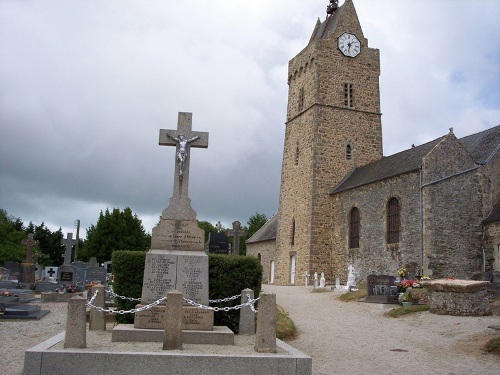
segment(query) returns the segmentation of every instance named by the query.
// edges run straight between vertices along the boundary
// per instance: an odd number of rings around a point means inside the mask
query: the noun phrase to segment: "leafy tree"
[[[91,225],[87,230],[87,239],[85,243],[84,249],[78,259],[88,259],[95,256],[99,263],[110,260],[114,250],[121,250],[144,251],[149,248],[151,241],[151,236],[145,232],[141,221],[137,216],[132,214],[132,210],[127,207],[122,211],[115,207],[111,213],[107,208],[103,214],[102,210],[96,225]]]
[[[198,227],[204,230],[205,234],[205,243],[208,241],[209,233],[217,233],[217,231],[216,227],[209,222],[207,221],[197,221],[198,223]]]
[[[7,260],[21,262],[24,258],[26,254],[26,250],[21,243],[22,240],[26,238],[25,229],[21,220],[8,215],[6,211],[0,208],[0,264],[4,264]]]
[[[65,252],[65,247],[61,243],[63,236],[61,227],[57,232],[53,232],[45,226],[44,222],[37,226],[30,222],[26,230],[27,233],[33,233],[33,239],[38,241],[37,249],[34,251],[39,257],[38,261],[41,266],[60,266],[64,261],[63,256]]]
[[[259,230],[268,220],[265,214],[257,213],[256,213],[250,217],[247,222],[248,226],[247,238],[249,238]]]

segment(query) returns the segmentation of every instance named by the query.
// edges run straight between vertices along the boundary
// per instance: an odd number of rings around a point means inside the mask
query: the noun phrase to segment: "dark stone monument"
[[[382,303],[398,303],[398,298],[397,287],[395,284],[395,280],[394,276],[386,275],[368,275],[367,280],[368,295],[365,299],[365,302]]]
[[[12,261],[7,261],[6,263],[5,261],[4,268],[10,269],[10,275],[9,280],[19,280],[21,267],[20,263]]]
[[[228,238],[225,233],[220,232],[218,233],[209,233],[209,244],[208,249],[209,253],[216,254],[228,254],[229,252],[229,243]]]

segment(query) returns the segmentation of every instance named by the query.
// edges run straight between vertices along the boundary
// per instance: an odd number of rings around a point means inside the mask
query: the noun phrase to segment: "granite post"
[[[183,294],[176,290],[168,291],[165,311],[164,324],[164,329],[163,350],[171,350],[182,349],[182,324],[183,310],[182,306],[183,302]]]
[[[92,331],[96,330],[105,331],[106,329],[106,313],[102,311],[98,311],[97,309],[91,307],[90,313],[89,330]],[[97,295],[94,301],[94,306],[105,308],[105,287],[99,284],[91,288],[92,297],[97,290]]]
[[[65,336],[64,348],[86,348],[86,298],[78,296],[68,300],[67,317]]]
[[[271,293],[261,292],[259,296],[260,297],[257,318],[257,327],[254,350],[261,353],[276,353],[276,295]]]
[[[239,332],[240,335],[255,335],[255,314],[250,306],[245,306],[240,309]],[[241,304],[247,303],[249,299],[254,299],[254,291],[248,288],[241,291]]]

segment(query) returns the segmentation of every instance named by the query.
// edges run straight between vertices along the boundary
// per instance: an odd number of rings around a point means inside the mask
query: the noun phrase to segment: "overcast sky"
[[[159,129],[175,129],[179,111],[193,112],[193,130],[210,132],[208,149],[191,149],[189,195],[198,219],[229,226],[237,219],[245,226],[249,217],[259,211],[269,217],[277,212],[287,100],[287,62],[307,44],[318,17],[323,21],[328,0],[213,0],[209,1],[67,0],[0,0],[0,206],[13,216],[38,225],[44,222],[52,230],[75,233],[74,220],[81,219],[81,238],[89,226],[96,223],[101,210],[130,207],[142,221],[146,232],[150,232],[172,195],[174,172],[175,148],[158,146]],[[381,75],[380,80],[384,155],[389,155],[444,135],[451,126],[458,138],[500,125],[500,0],[353,0],[369,46],[381,50]]]

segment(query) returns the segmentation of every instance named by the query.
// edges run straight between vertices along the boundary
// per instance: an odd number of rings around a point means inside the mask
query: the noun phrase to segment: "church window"
[[[351,160],[352,158],[352,148],[351,144],[347,144],[346,149],[346,160]]]
[[[295,219],[292,219],[292,228],[291,243],[292,247],[295,243]]]
[[[300,153],[299,145],[298,141],[296,146],[295,161],[295,165],[298,165],[299,161]]]
[[[388,200],[387,206],[387,243],[389,244],[398,243],[400,234],[400,204],[397,198],[393,197]]]
[[[304,108],[304,88],[302,87],[299,92],[299,97],[298,110],[299,112],[303,110]]]
[[[344,102],[345,106],[349,107],[353,107],[353,84],[351,83],[344,83]]]
[[[359,210],[356,206],[351,209],[350,215],[349,236],[349,248],[359,248],[360,220]]]

